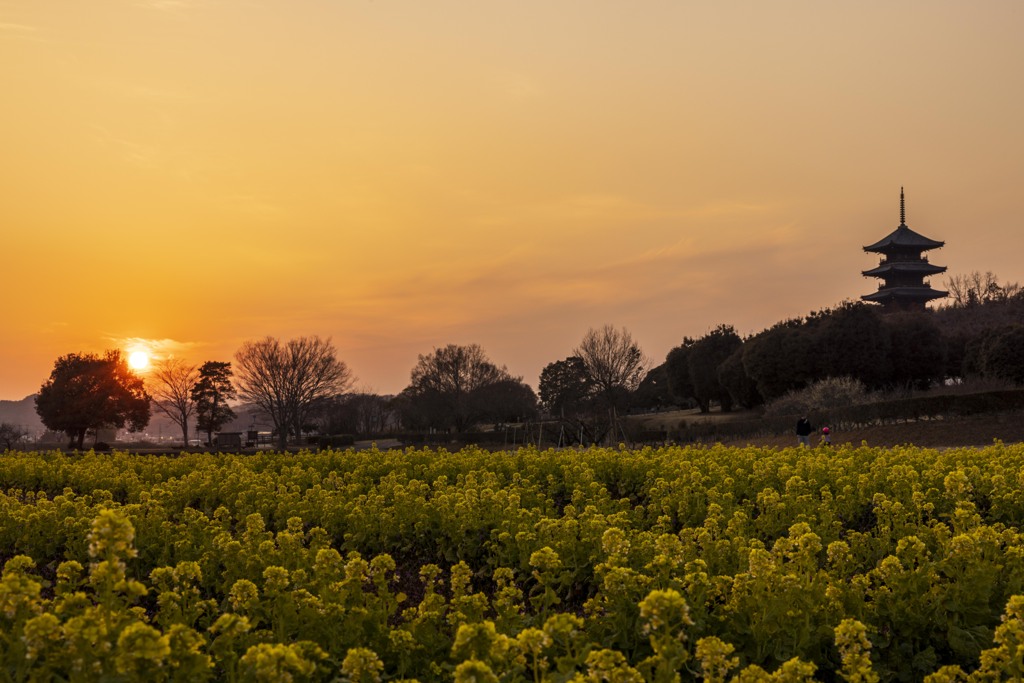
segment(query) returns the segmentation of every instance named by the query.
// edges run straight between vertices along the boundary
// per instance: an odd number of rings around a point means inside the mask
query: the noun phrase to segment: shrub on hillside
[[[803,389],[792,391],[766,405],[765,414],[768,418],[834,410],[871,401],[872,395],[859,380],[848,377],[834,377],[817,381]]]

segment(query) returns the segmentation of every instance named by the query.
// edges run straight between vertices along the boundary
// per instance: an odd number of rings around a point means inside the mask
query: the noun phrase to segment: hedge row
[[[924,419],[943,419],[964,417],[974,415],[1024,410],[1024,389],[1013,389],[964,394],[927,395],[852,406],[839,409],[813,411],[808,416],[815,425],[831,425],[843,431],[872,426],[916,421]],[[798,415],[727,422],[693,421],[670,433],[636,431],[637,441],[644,441],[668,438],[679,442],[714,441],[736,438],[789,434],[793,432]]]

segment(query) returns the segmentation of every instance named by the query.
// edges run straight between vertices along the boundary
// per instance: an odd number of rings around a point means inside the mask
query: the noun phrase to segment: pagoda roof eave
[[[866,277],[873,277],[891,273],[910,273],[922,275],[933,275],[945,272],[948,267],[935,265],[925,262],[915,262],[899,262],[882,264],[872,269],[866,271],[862,271],[862,275]]]
[[[922,301],[926,302],[935,299],[947,297],[949,292],[934,289],[930,287],[893,287],[879,290],[876,292],[860,296],[862,300],[879,303],[883,303],[887,301],[900,299],[907,300]]]
[[[884,252],[894,248],[915,248],[923,251],[943,247],[945,242],[930,239],[912,230],[902,223],[897,229],[876,243],[863,247],[866,252]]]

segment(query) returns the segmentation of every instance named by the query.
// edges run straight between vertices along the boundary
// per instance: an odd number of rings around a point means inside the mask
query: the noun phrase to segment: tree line
[[[236,417],[233,406],[239,401],[251,404],[271,421],[278,447],[301,441],[307,433],[331,434],[346,433],[377,434],[395,430],[428,430],[462,433],[484,424],[517,423],[536,419],[541,411],[537,395],[523,379],[491,361],[480,345],[448,345],[418,356],[407,387],[395,397],[350,391],[355,380],[347,364],[338,358],[333,342],[312,335],[283,342],[270,336],[243,344],[233,361],[210,361],[197,365],[172,356],[157,363],[147,379],[133,372],[119,349],[100,354],[73,353],[59,358],[36,398],[36,409],[47,429],[67,434],[70,448],[83,449],[86,435],[105,427],[138,431],[147,426],[153,409],[163,413],[181,429],[182,442],[189,445],[191,424],[212,443],[214,433]],[[577,350],[586,374],[585,389],[593,389],[595,402],[614,415],[642,379],[648,362],[627,331],[608,326],[588,332]]]
[[[993,274],[953,277],[947,285],[952,295],[948,306],[916,312],[884,312],[879,306],[858,302],[844,302],[836,307],[782,322],[742,339],[731,326],[721,325],[699,339],[686,338],[668,353],[664,366],[654,371],[662,372],[667,383],[669,400],[677,404],[691,404],[706,412],[714,402],[727,412],[737,405],[748,408],[775,401],[789,393],[831,378],[852,378],[869,390],[926,389],[942,382],[980,376],[1024,385],[1024,293],[1016,283],[1001,285]]]
[[[298,440],[316,402],[346,392],[352,383],[352,375],[347,365],[339,359],[331,341],[314,336],[297,338],[284,342],[269,336],[257,341],[248,341],[235,353],[235,365],[227,361],[208,361],[198,366],[173,357],[158,362],[148,383],[130,369],[119,349],[100,354],[70,354],[58,358],[50,375],[36,396],[36,409],[46,428],[69,435],[69,447],[83,448],[86,433],[102,428],[125,428],[138,432],[148,424],[153,406],[181,428],[183,443],[188,445],[190,422],[207,435],[207,443],[212,443],[213,433],[236,417],[230,402],[238,399],[254,404],[271,420],[280,447],[285,447],[291,437]]]
[[[1024,384],[1024,293],[1017,284],[1001,284],[991,273],[952,278],[947,285],[953,294],[947,307],[920,312],[884,313],[875,305],[849,302],[799,318],[785,320],[743,339],[731,325],[721,324],[700,338],[685,338],[655,367],[628,330],[608,325],[588,331],[569,356],[546,365],[539,376],[538,391],[491,360],[479,345],[448,345],[418,356],[407,387],[394,397],[351,391],[355,379],[330,340],[312,336],[283,341],[270,337],[244,343],[232,362],[210,361],[197,365],[173,357],[156,364],[147,381],[131,371],[119,350],[101,354],[70,354],[60,357],[36,398],[36,408],[46,428],[68,434],[71,447],[83,448],[86,434],[105,427],[139,430],[147,426],[152,408],[162,412],[181,428],[183,444],[189,444],[190,423],[211,442],[215,432],[236,417],[232,407],[238,400],[254,405],[271,421],[279,448],[302,440],[305,434],[382,434],[386,432],[428,430],[463,433],[484,425],[527,422],[543,417],[561,424],[570,441],[593,443],[616,437],[620,416],[629,411],[692,406],[706,413],[714,405],[725,411],[759,406],[828,378],[850,378],[873,390],[912,387],[923,389],[954,377],[985,376]]]

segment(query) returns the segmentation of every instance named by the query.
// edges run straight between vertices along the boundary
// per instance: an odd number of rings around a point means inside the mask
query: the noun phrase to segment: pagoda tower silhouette
[[[934,289],[923,280],[927,277],[945,272],[947,267],[930,264],[923,252],[944,246],[944,242],[930,239],[908,228],[905,221],[905,202],[903,190],[901,186],[900,203],[900,225],[891,233],[876,243],[863,247],[865,252],[882,254],[882,259],[877,267],[861,272],[863,276],[881,278],[883,282],[878,287],[878,291],[862,296],[862,300],[882,304],[884,311],[923,311],[927,302],[948,296],[947,292]]]

